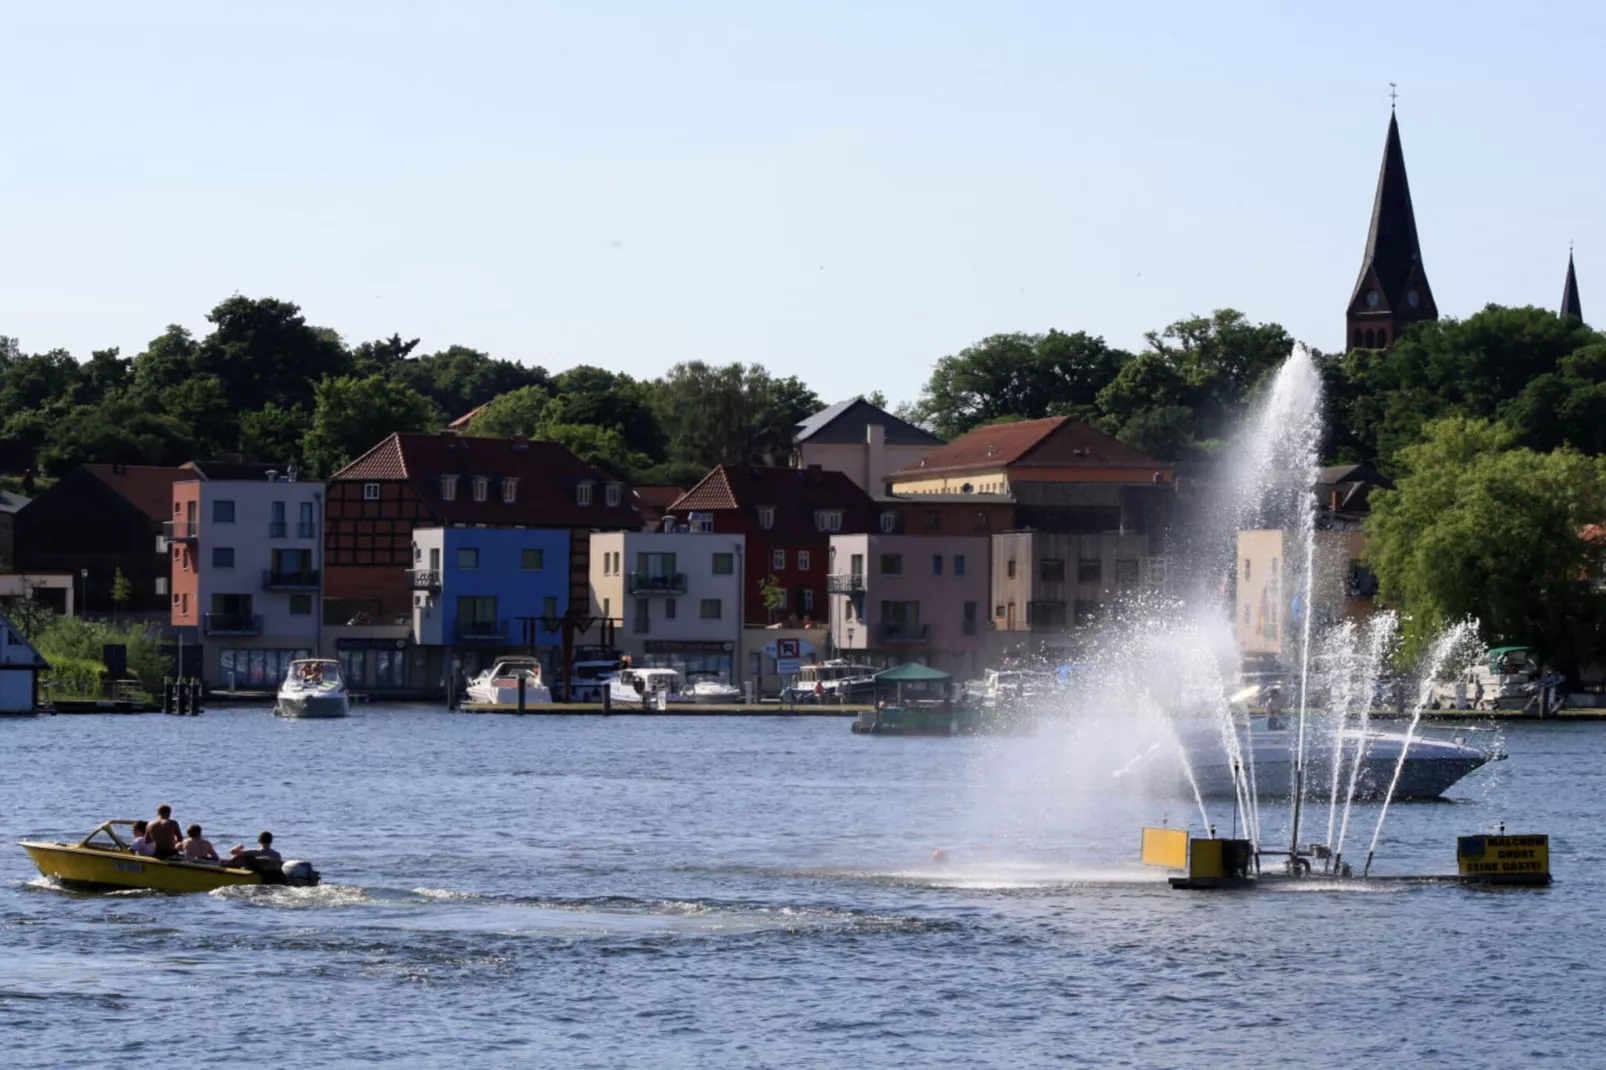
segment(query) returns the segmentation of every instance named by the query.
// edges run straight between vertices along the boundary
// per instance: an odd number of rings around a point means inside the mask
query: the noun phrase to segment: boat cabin
[[[289,662],[284,683],[305,686],[337,687],[343,684],[340,662],[334,659],[299,659]]]

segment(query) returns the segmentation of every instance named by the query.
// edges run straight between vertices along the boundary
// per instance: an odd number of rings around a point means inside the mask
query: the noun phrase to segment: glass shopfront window
[[[252,690],[275,688],[282,682],[291,661],[311,657],[310,651],[302,649],[282,650],[225,648],[220,653],[220,666],[219,683],[225,688]]]

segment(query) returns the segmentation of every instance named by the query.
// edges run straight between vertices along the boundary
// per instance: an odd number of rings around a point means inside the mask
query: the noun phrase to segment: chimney
[[[880,423],[866,425],[866,436],[865,478],[862,486],[868,493],[878,493],[882,488],[886,471],[885,446],[885,427]]]
[[[272,483],[277,481],[278,471],[270,469],[266,473],[266,477],[268,482]]]
[[[1330,499],[1330,507],[1333,511],[1337,511],[1340,506],[1340,492],[1336,489],[1331,492]]]

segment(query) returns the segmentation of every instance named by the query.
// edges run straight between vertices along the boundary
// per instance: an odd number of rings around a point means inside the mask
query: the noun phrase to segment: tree
[[[651,402],[668,440],[668,456],[675,460],[709,467],[722,463],[784,463],[791,453],[798,423],[824,406],[816,394],[795,377],[776,378],[760,365],[731,364],[718,367],[696,360],[676,365],[657,384]]]
[[[5,607],[5,614],[17,628],[25,640],[32,641],[50,627],[56,615],[48,605],[34,596],[41,585],[37,583],[29,583],[26,595],[8,600]]]
[[[548,373],[539,366],[524,366],[511,361],[494,359],[485,353],[465,346],[453,345],[444,350],[412,360],[403,360],[394,364],[392,373],[397,380],[429,398],[453,420],[503,394],[529,386],[547,388],[550,384]]]
[[[304,464],[301,451],[302,439],[310,427],[311,417],[307,410],[297,405],[287,409],[270,402],[257,411],[241,413],[239,417],[240,451],[248,461],[281,465]]]
[[[1111,382],[1130,355],[1109,347],[1102,338],[1079,332],[1069,334],[1053,329],[1044,334],[1017,333],[992,335],[954,355],[940,358],[914,410],[920,423],[930,426],[939,435],[950,439],[1001,416],[1034,419],[1055,415],[1068,415],[1087,420],[1095,414],[1098,394]]]
[[[219,304],[207,315],[214,328],[195,349],[193,363],[195,371],[217,375],[229,404],[237,411],[256,409],[269,402],[285,407],[311,404],[315,385],[323,378],[345,376],[352,360],[333,332],[308,325],[296,304],[271,298],[250,299],[236,294]]]
[[[164,389],[159,397],[159,408],[187,429],[188,435],[200,457],[216,457],[224,453],[234,451],[239,447],[240,420],[226,396],[222,383],[216,375],[205,373],[192,376],[181,383]]]
[[[880,390],[876,390],[866,395],[860,395],[861,399],[872,405],[885,410],[889,410],[889,402],[884,392]]]
[[[787,602],[787,594],[773,574],[767,574],[760,583],[759,591],[763,605],[773,620],[778,614],[785,610]]]
[[[58,476],[81,464],[94,462],[157,465],[176,465],[192,459],[195,452],[189,429],[179,420],[151,409],[128,394],[113,394],[97,405],[74,407],[52,424],[39,454],[39,463],[47,473]]]
[[[650,458],[631,451],[617,430],[593,425],[549,424],[542,428],[541,439],[563,445],[582,460],[595,465],[627,481],[635,481],[636,475],[652,463]]]
[[[394,432],[431,430],[444,422],[441,413],[425,396],[376,374],[367,378],[343,377],[326,379],[317,384],[311,425],[302,439],[302,454],[314,474],[328,476]]]
[[[491,437],[508,437],[521,436],[538,438],[545,423],[545,413],[551,398],[544,388],[532,385],[496,397],[478,411],[468,425],[470,434]]]
[[[130,582],[119,566],[115,570],[110,592],[110,598],[116,612],[119,616],[132,595]]]
[[[1606,466],[1570,448],[1543,454],[1520,446],[1512,429],[1494,422],[1456,417],[1430,423],[1422,442],[1404,448],[1397,491],[1373,491],[1371,515],[1366,523],[1367,557],[1379,580],[1382,594],[1403,610],[1408,654],[1418,653],[1449,622],[1476,617],[1486,643],[1529,643],[1546,659],[1575,675],[1577,666],[1598,657],[1606,606],[1596,584],[1606,563],[1606,542],[1594,527],[1606,513]]]

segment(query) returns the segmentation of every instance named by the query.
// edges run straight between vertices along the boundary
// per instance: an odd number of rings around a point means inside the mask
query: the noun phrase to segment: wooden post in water
[[[517,677],[517,703],[518,713],[522,715],[527,712],[527,698],[526,694],[527,680],[527,675],[521,671]]]

